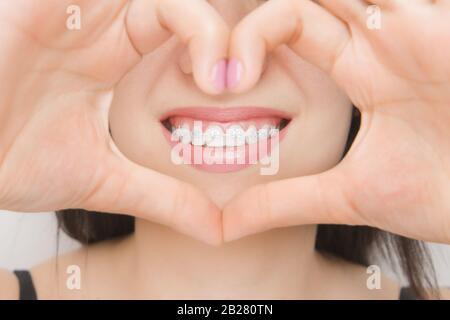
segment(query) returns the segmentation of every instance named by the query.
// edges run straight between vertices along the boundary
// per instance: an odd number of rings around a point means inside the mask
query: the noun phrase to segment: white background
[[[0,268],[12,270],[15,269],[27,269],[56,255],[57,251],[57,228],[55,215],[52,213],[35,213],[31,214],[15,213],[0,211]],[[445,287],[450,287],[450,245],[430,244],[437,273],[439,285]],[[59,242],[59,254],[78,248],[77,243],[66,236],[61,231]]]

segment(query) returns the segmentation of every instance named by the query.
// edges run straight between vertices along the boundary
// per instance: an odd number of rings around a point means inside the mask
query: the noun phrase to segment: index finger
[[[264,62],[267,53],[272,51],[282,44],[286,44],[301,57],[329,73],[331,73],[336,60],[350,39],[349,31],[344,23],[319,5],[309,0],[274,0],[266,3],[254,11],[242,21],[234,30],[231,35],[230,52],[231,61],[228,76],[228,84],[230,89],[235,92],[245,91],[253,87],[260,77]]]

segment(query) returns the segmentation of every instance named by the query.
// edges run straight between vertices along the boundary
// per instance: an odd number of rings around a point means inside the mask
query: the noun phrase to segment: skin
[[[223,210],[224,239],[228,241],[276,227],[320,223],[368,225],[413,238],[450,244],[450,125],[450,66],[448,58],[450,53],[448,19],[450,12],[450,1],[337,1],[325,0],[319,1],[323,7],[309,1],[292,1],[280,0],[267,3],[242,21],[233,31],[231,43],[231,56],[243,61],[246,66],[240,85],[233,89],[235,93],[252,86],[259,76],[265,51],[285,42],[301,57],[321,68],[341,87],[362,113],[362,126],[354,144],[344,160],[332,169],[317,175],[291,179],[258,186],[240,195]],[[372,30],[367,27],[367,4],[378,5],[382,13],[382,30]],[[274,16],[284,22],[279,28],[268,28],[264,21]],[[325,42],[320,39],[332,39]]]
[[[138,19],[141,12],[153,12],[159,1],[137,3],[135,10],[116,11],[125,15],[137,15],[124,24],[112,21],[107,33],[116,42],[126,27],[130,42],[125,41],[119,59],[105,59],[104,46],[88,44],[89,50],[78,52],[76,62],[66,59],[77,39],[45,33],[50,29],[25,29],[25,34],[35,32],[36,45],[54,48],[60,54],[64,66],[81,70],[81,78],[68,72],[59,73],[46,70],[27,81],[17,75],[17,81],[34,84],[52,80],[62,85],[58,91],[70,97],[64,114],[56,104],[54,95],[39,97],[40,88],[35,84],[36,98],[30,110],[15,113],[14,106],[23,104],[15,90],[15,97],[1,97],[10,103],[10,116],[21,121],[4,121],[10,124],[1,137],[12,147],[3,151],[0,181],[13,181],[12,172],[23,172],[22,185],[1,182],[0,198],[8,210],[54,210],[68,205],[90,209],[132,214],[139,218],[135,234],[125,239],[100,244],[60,257],[57,270],[54,259],[31,270],[41,298],[235,298],[312,298],[397,299],[399,286],[387,278],[382,278],[383,290],[366,290],[366,268],[318,254],[313,248],[316,229],[312,221],[330,218],[329,212],[314,201],[324,188],[315,175],[335,167],[342,155],[350,121],[351,101],[357,102],[362,111],[373,110],[380,104],[363,98],[375,96],[364,90],[372,87],[356,76],[345,79],[342,75],[354,57],[349,52],[339,67],[331,68],[330,59],[341,41],[348,40],[340,21],[328,12],[306,1],[274,1],[257,8],[260,2],[215,0],[207,8],[202,0],[190,9],[180,8],[170,0],[160,12],[182,12],[194,22],[196,10],[202,10],[215,35],[201,33],[202,28],[193,24],[199,37],[186,35],[176,16],[163,19],[180,38],[170,38],[162,28],[149,38],[140,27],[129,23]],[[216,176],[172,164],[169,159],[169,148],[161,133],[157,117],[171,106],[182,106],[181,102],[193,105],[268,105],[290,113],[294,118],[280,153],[281,170],[277,176],[261,177],[257,167],[238,173]],[[244,76],[237,87],[230,91],[218,93],[207,78],[212,65],[225,54],[242,60],[245,66]],[[280,47],[290,30],[279,30],[281,37],[272,40],[262,27],[267,11],[274,8],[280,12],[280,22],[295,17],[304,22],[305,30],[293,43]],[[411,138],[406,136],[411,130],[385,120],[372,135],[365,134],[374,150],[351,151],[351,159],[373,159],[383,134],[395,129],[388,137]],[[389,210],[381,223],[366,223],[401,233],[418,234],[444,241],[444,232],[429,232],[444,218],[434,216],[429,226],[399,226],[395,219],[386,222]],[[46,145],[49,150],[64,155],[58,167],[56,161],[29,148],[35,140],[39,137],[62,137],[63,143]],[[341,198],[326,198],[337,209],[330,221],[343,223],[361,223]],[[71,264],[81,265],[84,285],[81,291],[68,291],[65,286],[65,268]],[[315,23],[324,23],[318,32],[335,32],[335,44],[316,43],[306,26]],[[447,179],[432,175],[439,191],[435,199],[418,198],[437,205],[437,212],[448,205],[440,196],[447,192]],[[10,273],[1,273],[0,280],[4,284],[0,296],[17,297],[17,284]],[[115,88],[109,116],[113,142],[106,136],[105,115],[108,103],[96,102]],[[441,114],[436,131],[426,137],[444,136],[447,112],[438,103],[431,106]],[[399,113],[429,102],[418,98],[410,104],[387,105]],[[356,7],[334,7],[329,2],[327,8],[337,16]],[[222,241],[222,221],[225,241],[251,235],[215,248],[202,242],[217,244]],[[256,199],[261,199],[261,189],[269,195],[262,204],[263,212],[257,212]],[[41,186],[51,180],[52,197],[42,195]],[[258,41],[263,37],[275,45],[261,51]],[[81,62],[100,56],[103,64],[93,66]],[[322,174],[334,189],[342,180]],[[446,75],[425,73],[435,82],[443,81]],[[41,50],[38,56],[40,63],[50,56],[49,50]],[[305,196],[300,204],[291,192],[298,189]],[[361,65],[356,64],[350,75],[365,74]],[[420,165],[438,164],[430,154]],[[398,150],[397,139],[390,139],[392,155]],[[28,154],[40,154],[30,169]],[[84,172],[84,180],[67,172],[67,166],[74,172]],[[430,89],[437,101],[446,101],[444,96]],[[79,130],[92,117],[97,121],[84,128],[96,130]],[[11,123],[25,123],[24,129],[10,128]],[[387,202],[396,210],[407,204]],[[398,99],[381,90],[388,101]],[[437,148],[446,142],[438,139],[433,146]],[[10,23],[19,30],[15,24],[25,20],[17,18]],[[355,94],[352,83],[362,83]],[[365,213],[387,208],[371,207]],[[159,190],[153,196],[143,190]],[[148,269],[159,276],[149,278]],[[399,168],[385,163],[392,172]],[[352,169],[350,177],[362,174]],[[123,68],[117,68],[117,61],[123,61]],[[73,117],[67,117],[67,110],[73,111]],[[48,127],[48,114],[54,116]],[[53,35],[58,41],[46,42]],[[11,82],[13,88],[20,87],[17,82]],[[256,57],[252,63],[244,57]],[[413,145],[417,152],[423,145]],[[378,197],[367,203],[373,206]],[[277,229],[288,224],[291,228]],[[189,236],[200,238],[201,243]]]
[[[114,87],[131,68],[142,60],[142,55],[157,48],[175,32],[189,48],[197,85],[206,92],[216,94],[208,70],[227,53],[228,28],[217,13],[205,1],[195,0],[196,5],[179,5],[177,1],[107,1],[60,1],[56,7],[52,0],[39,4],[32,0],[20,0],[11,5],[5,1],[0,2],[1,19],[5,22],[0,35],[5,44],[1,57],[0,73],[5,84],[1,93],[0,203],[3,209],[32,212],[52,211],[59,208],[76,207],[108,212],[126,213],[161,223],[215,245],[222,241],[220,213],[208,199],[192,186],[152,170],[139,166],[122,155],[111,139],[108,128],[108,117]],[[68,5],[79,5],[86,14],[83,27],[78,31],[68,31],[66,27]],[[163,198],[147,191],[157,188],[169,197]],[[185,20],[192,21],[192,30],[185,27]],[[46,19],[49,12],[55,15],[53,20]],[[176,19],[182,13],[188,17],[184,20]],[[179,216],[180,208],[187,214]],[[198,15],[206,17],[198,20]]]

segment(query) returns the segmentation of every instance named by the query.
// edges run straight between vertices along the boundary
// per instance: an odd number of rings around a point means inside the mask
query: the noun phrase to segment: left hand
[[[232,201],[223,211],[224,237],[228,241],[273,228],[304,224],[335,224],[368,225],[413,238],[450,244],[450,0],[429,1],[423,0],[344,0],[319,0],[319,4],[309,0],[270,0],[246,17],[235,29],[231,38],[231,56],[242,62],[243,70],[241,79],[233,90],[238,93],[249,89],[259,80],[266,53],[285,43],[302,58],[326,71],[333,80],[343,89],[362,114],[361,128],[355,141],[345,159],[334,168],[318,175],[288,179],[254,187]],[[368,5],[378,5],[381,10],[382,25],[380,30],[372,30],[366,26]]]

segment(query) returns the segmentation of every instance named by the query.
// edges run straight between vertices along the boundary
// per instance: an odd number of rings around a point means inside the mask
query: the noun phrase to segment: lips
[[[172,147],[172,152],[184,159],[184,163],[192,165],[196,168],[204,171],[220,173],[239,171],[257,163],[260,159],[270,156],[272,150],[284,136],[291,119],[289,115],[274,109],[254,107],[216,108],[206,107],[192,107],[172,110],[160,118],[164,135]]]

